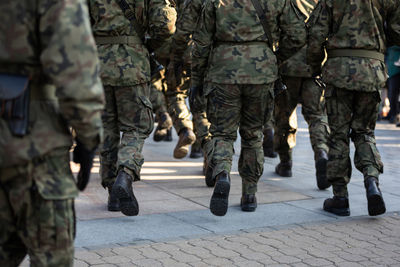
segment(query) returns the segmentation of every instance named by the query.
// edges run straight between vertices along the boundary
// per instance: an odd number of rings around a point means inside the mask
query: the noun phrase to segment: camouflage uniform
[[[328,153],[328,147],[327,142],[329,131],[323,96],[323,88],[317,85],[312,77],[311,68],[306,63],[306,47],[303,47],[299,52],[280,64],[280,72],[283,82],[287,86],[287,90],[278,96],[275,100],[274,121],[275,119],[274,150],[279,154],[281,163],[292,161],[292,150],[296,144],[297,121],[296,108],[299,101],[302,105],[302,113],[309,126],[310,139],[312,147],[314,151],[316,162],[321,150]],[[309,5],[299,5],[305,2],[295,1],[304,16],[304,20],[307,20],[311,11],[313,1],[310,1]]]
[[[204,93],[207,98],[207,116],[211,124],[210,128],[211,138],[210,146],[207,152],[208,163],[214,168],[213,177],[224,171],[229,173],[231,169],[232,157],[234,152],[233,144],[237,136],[238,127],[241,137],[241,150],[239,162],[239,172],[242,178],[243,194],[254,194],[257,190],[257,183],[263,172],[262,130],[265,123],[272,114],[273,106],[273,84],[278,75],[277,60],[268,43],[266,37],[255,10],[251,2],[242,0],[232,2],[221,0],[206,0],[201,17],[193,37],[194,43],[192,57],[192,86],[201,86],[205,82]],[[299,18],[293,8],[290,0],[277,0],[275,1],[260,1],[264,10],[268,10],[266,15],[274,41],[280,40],[280,56],[286,58],[304,45],[306,36],[304,24]]]
[[[72,141],[69,125],[75,130],[77,139],[91,150],[97,147],[101,139],[101,111],[103,107],[103,89],[98,76],[99,66],[95,44],[92,35],[86,6],[82,0],[58,1],[43,0],[27,1],[1,1],[0,8],[2,14],[0,21],[0,73],[30,75],[30,88],[29,133],[22,137],[13,137],[5,120],[0,116],[0,252],[0,266],[18,266],[28,252],[32,266],[73,266],[73,243],[75,232],[74,199],[78,193],[69,165],[69,151]]]
[[[340,197],[348,197],[347,186],[351,176],[351,161],[349,155],[349,138],[353,141],[356,148],[354,162],[357,169],[363,173],[365,177],[374,177],[377,181],[379,174],[383,172],[383,166],[375,141],[374,132],[380,100],[380,90],[385,86],[386,72],[383,58],[379,59],[379,55],[383,56],[387,43],[394,45],[400,45],[400,0],[383,0],[363,1],[359,0],[343,1],[322,0],[313,13],[314,18],[309,34],[308,61],[313,68],[313,73],[318,73],[324,56],[324,47],[327,52],[328,58],[322,69],[322,76],[327,85],[325,93],[329,125],[331,130],[329,146],[329,157],[327,174],[328,180],[332,183],[334,195]]]
[[[149,52],[140,37],[131,23],[125,16],[117,1],[110,1],[90,0],[89,4],[92,26],[98,48],[101,65],[101,76],[104,87],[106,99],[106,107],[102,118],[105,130],[105,139],[101,154],[101,168],[102,186],[107,187],[113,184],[119,170],[123,170],[135,180],[140,180],[140,170],[144,160],[142,153],[144,141],[153,130],[153,123],[152,106],[149,99],[150,93],[150,75]],[[147,1],[139,1],[127,0],[134,12],[139,25],[143,25],[143,30],[152,38],[149,47],[156,49],[162,42],[173,34],[176,14],[174,8],[170,6],[169,2],[163,0]],[[122,132],[122,137],[120,140],[120,132]]]

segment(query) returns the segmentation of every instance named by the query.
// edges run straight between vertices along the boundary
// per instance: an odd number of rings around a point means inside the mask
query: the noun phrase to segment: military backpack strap
[[[263,28],[266,35],[268,39],[268,43],[271,49],[274,51],[273,46],[273,41],[271,32],[269,30],[267,21],[264,10],[263,9],[259,1],[260,0],[251,0],[252,3],[257,13],[257,15]]]
[[[124,14],[124,15],[132,24],[137,34],[139,35],[140,39],[144,41],[145,33],[145,32],[142,27],[136,20],[134,11],[125,0],[116,0],[116,1],[122,10]]]

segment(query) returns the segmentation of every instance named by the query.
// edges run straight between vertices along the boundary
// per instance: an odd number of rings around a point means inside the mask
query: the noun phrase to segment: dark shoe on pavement
[[[275,173],[283,177],[292,177],[292,162],[291,160],[286,162],[281,162],[277,165],[275,169]]]
[[[264,156],[267,157],[271,158],[275,158],[279,155],[273,150],[273,138],[274,134],[272,129],[264,129],[263,134],[264,132],[263,143],[263,148]]]
[[[200,143],[196,141],[191,147],[191,152],[189,157],[192,158],[199,158],[203,157],[203,154]]]
[[[158,116],[158,124],[153,136],[154,141],[159,142],[159,141],[163,141],[166,137],[168,133],[168,130],[171,129],[172,125],[172,120],[168,113],[166,112],[164,112],[159,115]]]
[[[344,197],[342,197],[334,196],[333,198],[329,198],[324,201],[323,208],[326,211],[335,214],[339,216],[349,216],[350,212],[348,198]]]
[[[132,182],[133,180],[131,176],[121,169],[118,174],[115,182],[112,189],[112,193],[119,201],[120,208],[122,213],[127,216],[136,216],[139,212],[139,206],[137,201],[134,195],[132,187]]]
[[[257,206],[257,200],[255,194],[243,194],[241,200],[241,207],[242,211],[252,212],[256,210]]]
[[[223,216],[226,214],[228,207],[228,202],[230,187],[230,179],[229,174],[225,171],[223,171],[217,175],[213,194],[211,198],[210,205],[210,210],[214,215],[219,216]]]
[[[205,182],[208,187],[214,187],[216,182],[215,176],[214,178],[213,175],[213,168],[211,166],[207,165],[207,167],[205,175]]]
[[[112,185],[111,185],[107,187],[108,191],[108,201],[107,205],[108,211],[120,211],[119,201],[117,197],[116,196],[112,194]]]
[[[384,214],[386,211],[385,205],[379,185],[378,180],[374,177],[368,176],[370,177],[366,177],[364,184],[365,184],[366,191],[368,203],[368,212],[370,216],[375,216],[377,215]]]
[[[180,131],[179,135],[179,139],[173,153],[173,156],[178,159],[180,159],[186,156],[189,151],[189,147],[196,141],[196,139],[195,135],[191,129],[185,128]]]
[[[322,190],[326,189],[332,185],[327,181],[327,169],[328,155],[324,150],[320,150],[315,153],[315,161],[316,173],[317,185],[320,190]]]

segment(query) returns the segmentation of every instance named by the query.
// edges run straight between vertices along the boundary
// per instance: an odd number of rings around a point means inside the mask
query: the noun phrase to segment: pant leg
[[[153,109],[153,112],[158,115],[162,113],[167,112],[167,110],[165,98],[163,91],[162,77],[160,79],[150,85],[150,101],[152,105]]]
[[[168,112],[172,118],[174,127],[178,134],[182,129],[187,128],[193,130],[193,124],[190,118],[190,112],[188,107],[186,104],[187,92],[190,85],[190,80],[187,77],[181,88],[168,88],[166,92],[166,97]]]
[[[207,115],[211,125],[210,128],[211,140],[208,145],[207,158],[208,164],[213,167],[213,175],[214,177],[224,170],[229,173],[231,171],[232,159],[234,152],[233,144],[237,137],[237,130],[239,126],[241,109],[240,88],[236,85],[230,85],[210,83],[206,85],[208,105],[207,103]]]
[[[118,125],[118,116],[116,99],[115,94],[115,87],[109,86],[104,86],[105,99],[106,101],[105,108],[102,115],[102,119],[104,130],[104,140],[103,144],[101,148],[100,157],[100,174],[102,181],[103,188],[113,184],[117,173],[117,168],[116,164],[117,162],[118,148],[120,141],[120,133]]]
[[[144,161],[142,153],[143,146],[145,139],[149,136],[153,129],[154,125],[154,121],[151,103],[149,100],[150,89],[148,84],[142,84],[129,87],[121,87],[115,88],[115,92],[118,114],[118,120],[119,128],[122,133],[122,136],[118,151],[118,158],[117,167],[119,171],[122,168],[136,180],[140,180],[140,171]]]
[[[308,124],[309,131],[311,144],[314,151],[321,150],[328,152],[328,142],[329,130],[328,119],[326,114],[325,101],[323,97],[323,89],[317,86],[313,78],[303,78],[301,93],[302,113],[305,119]]]
[[[353,105],[353,119],[351,123],[351,138],[354,143],[356,150],[355,149],[354,161],[356,168],[363,173],[364,177],[372,176],[378,179],[380,173],[383,173],[383,164],[378,150],[376,146],[374,131],[378,114],[380,100],[380,94],[378,90],[375,92],[370,93],[360,92],[356,92]]]
[[[273,84],[263,85],[241,85],[242,103],[239,132],[241,136],[241,151],[239,161],[239,173],[242,179],[242,193],[253,194],[257,192],[257,183],[263,172],[264,156],[262,145],[263,141],[263,127],[265,123],[271,115],[273,108],[274,101],[273,98]]]
[[[283,82],[287,85],[287,90],[278,95],[275,99],[274,121],[275,121],[274,145],[274,149],[279,155],[281,161],[288,161],[292,159],[291,150],[296,145],[296,141],[297,121],[296,109],[299,99],[299,93],[301,86],[302,78],[292,77],[284,77]]]
[[[330,183],[332,183],[333,191],[334,195],[343,197],[348,196],[347,185],[350,181],[352,169],[349,155],[350,151],[349,145],[350,139],[349,137],[350,133],[350,128],[352,120],[353,102],[355,91],[351,91],[338,88],[328,85],[325,93],[328,119],[331,132],[329,139],[329,159],[327,165],[327,178]]]

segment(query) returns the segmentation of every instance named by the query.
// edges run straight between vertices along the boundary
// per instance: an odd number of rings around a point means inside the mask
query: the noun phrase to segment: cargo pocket
[[[138,123],[139,128],[146,136],[150,135],[154,128],[154,121],[153,114],[152,105],[148,98],[145,96],[139,96],[140,100],[143,107],[140,112],[141,113],[140,120]]]

